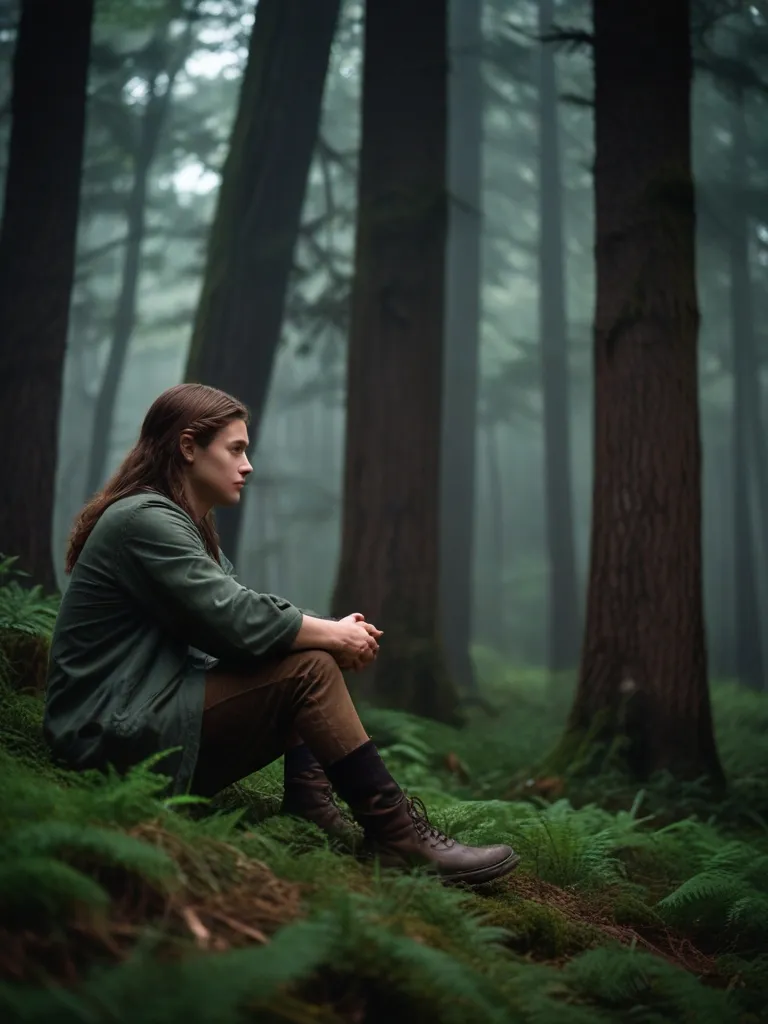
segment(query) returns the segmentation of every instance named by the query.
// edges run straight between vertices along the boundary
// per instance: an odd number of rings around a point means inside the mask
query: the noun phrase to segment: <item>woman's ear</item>
[[[183,431],[180,436],[179,445],[184,461],[190,464],[194,461],[194,456],[195,442],[192,433],[188,431]]]

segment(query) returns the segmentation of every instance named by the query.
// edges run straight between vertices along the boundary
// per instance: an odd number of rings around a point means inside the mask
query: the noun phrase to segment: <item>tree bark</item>
[[[745,205],[747,185],[747,137],[743,88],[736,86],[732,98],[731,149],[731,182],[734,194],[734,215],[729,236],[730,295],[733,353],[733,422],[734,588],[736,596],[735,647],[735,670],[740,683],[753,689],[763,689],[766,680],[759,597],[756,518],[758,506],[754,498],[760,499],[760,517],[768,514],[766,495],[766,455],[762,421],[759,368],[754,333],[754,316],[749,251],[749,218]]]
[[[94,0],[26,0],[21,11],[13,69],[12,123],[2,226],[0,230],[0,436],[6,439],[3,463],[3,498],[0,502],[0,549],[19,558],[19,564],[37,582],[55,589],[51,538],[57,452],[58,421],[70,299],[73,281],[85,129],[86,96]]]
[[[306,183],[319,126],[324,83],[339,10],[339,0],[262,0],[257,4],[248,60],[228,156],[224,167],[218,205],[210,241],[207,266],[191,344],[186,377],[231,392],[248,405],[252,418],[252,435],[257,438],[279,341],[288,282],[299,228]],[[223,549],[235,558],[242,510],[237,506],[221,511],[217,520]]]
[[[415,6],[407,0],[390,0],[367,6],[355,277],[353,282],[349,350],[342,548],[333,606],[335,615],[359,610],[385,631],[378,661],[367,671],[366,690],[381,703],[447,721],[457,720],[458,694],[446,669],[439,633],[439,517],[445,254],[447,217],[447,1],[425,0]]]
[[[695,278],[695,209],[691,165],[689,3],[663,0],[593,0],[595,43],[596,151],[595,174],[597,291],[594,333],[595,385],[595,462],[587,619],[578,688],[560,758],[576,757],[575,744],[587,742],[581,751],[613,749],[634,776],[644,778],[656,770],[667,770],[677,776],[723,778],[713,735],[707,677],[701,574],[701,456],[698,411],[697,344],[699,317]]]
[[[539,63],[539,231],[539,312],[547,550],[549,563],[547,652],[549,672],[556,673],[575,668],[578,658],[580,618],[574,540],[570,420],[569,372],[565,277],[561,157],[558,118],[557,76],[553,43],[542,40]],[[539,33],[542,38],[553,29],[555,0],[539,0]]]
[[[481,0],[450,0],[449,5],[450,55],[448,149],[449,213],[448,227],[444,389],[442,431],[440,591],[442,632],[448,669],[460,688],[472,693],[478,688],[471,656],[474,531],[474,507],[476,483],[477,409],[479,334],[481,311],[482,138],[483,134],[482,41]]]
[[[94,412],[92,440],[86,482],[86,501],[103,485],[106,471],[114,410],[130,341],[135,327],[141,258],[146,229],[148,194],[150,175],[171,102],[174,82],[189,53],[192,36],[193,16],[190,16],[184,36],[176,44],[173,54],[167,37],[169,25],[164,25],[152,48],[151,55],[155,58],[154,67],[148,79],[149,97],[140,121],[139,134],[133,159],[133,182],[126,209],[127,237],[121,285],[116,308],[110,350]],[[167,77],[161,88],[157,83],[164,71]]]

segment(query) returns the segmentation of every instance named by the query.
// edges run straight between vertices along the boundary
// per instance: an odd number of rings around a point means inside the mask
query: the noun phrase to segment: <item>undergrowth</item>
[[[478,664],[497,717],[473,710],[470,727],[461,731],[394,712],[364,708],[365,722],[401,783],[424,798],[434,822],[465,842],[511,842],[523,859],[516,874],[478,891],[444,888],[426,874],[388,874],[329,847],[313,825],[278,817],[282,766],[277,762],[208,802],[164,798],[164,781],[147,762],[124,777],[62,771],[50,763],[40,733],[42,701],[18,660],[20,634],[44,643],[56,607],[45,595],[16,586],[7,561],[0,568],[0,769],[0,1020],[22,1024],[269,1022],[382,1022],[395,1020],[551,1024],[635,1021],[746,1022],[764,1020],[768,996],[768,839],[765,824],[767,698],[724,685],[713,688],[721,755],[733,781],[728,797],[715,806],[700,788],[656,778],[641,792],[621,779],[537,779],[525,770],[557,735],[565,706],[536,673],[510,673],[478,651]]]

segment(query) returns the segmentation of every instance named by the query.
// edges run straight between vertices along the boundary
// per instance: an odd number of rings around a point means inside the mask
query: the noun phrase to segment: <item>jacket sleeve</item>
[[[198,530],[183,510],[150,499],[132,511],[122,530],[119,557],[122,581],[134,598],[171,633],[188,644],[218,658],[240,658],[288,651],[301,626],[302,612],[285,599],[257,593],[241,585],[230,574],[232,564],[220,565],[207,554]]]
[[[229,576],[235,579],[237,578],[234,566],[220,548],[219,550],[220,565],[224,572]],[[312,610],[302,608],[298,608],[302,615],[309,616],[330,621],[338,621],[335,617],[322,615]],[[286,599],[270,594],[262,595],[277,603],[279,607],[283,608],[291,604]]]

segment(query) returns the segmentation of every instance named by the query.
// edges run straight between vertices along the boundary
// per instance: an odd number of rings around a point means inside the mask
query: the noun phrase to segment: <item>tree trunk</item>
[[[248,405],[252,418],[252,435],[257,438],[281,331],[285,299],[299,227],[306,183],[319,126],[324,83],[339,10],[339,0],[260,0],[256,8],[249,55],[208,251],[208,261],[192,339],[186,377],[231,392]],[[222,511],[217,520],[223,549],[235,558],[241,518],[240,505]]]
[[[106,471],[114,410],[130,341],[135,327],[141,256],[145,234],[150,172],[156,156],[162,130],[166,122],[175,80],[189,53],[192,40],[192,17],[183,36],[177,44],[170,66],[166,66],[171,56],[167,38],[169,26],[164,26],[152,49],[155,65],[148,79],[149,97],[140,122],[139,135],[133,159],[133,181],[126,212],[127,237],[121,286],[115,313],[111,346],[94,413],[92,441],[86,484],[86,501],[103,485]],[[160,87],[158,80],[162,74],[166,79]]]
[[[61,386],[74,267],[85,128],[86,94],[94,0],[26,0],[22,8],[13,67],[12,120],[3,218],[0,233],[0,435],[6,440],[3,461],[3,498],[0,502],[0,550],[19,557],[19,564],[36,581],[53,590],[55,583],[51,539]]]
[[[489,418],[484,430],[486,464],[488,479],[488,526],[492,556],[489,566],[490,578],[487,585],[491,596],[487,609],[488,615],[485,624],[486,634],[494,649],[506,656],[510,655],[510,647],[504,626],[506,620],[505,609],[508,548],[505,535],[504,492],[501,471],[500,441],[501,423]]]
[[[668,770],[677,776],[723,778],[713,735],[707,677],[701,574],[701,457],[698,410],[697,341],[699,317],[695,278],[695,209],[691,165],[690,94],[692,70],[688,3],[663,0],[593,0],[595,45],[596,152],[595,171],[597,292],[595,320],[595,462],[587,619],[578,688],[560,758],[575,757],[574,745],[588,737],[592,752],[610,743],[633,775],[642,778],[657,770]]]
[[[439,510],[445,254],[447,215],[446,165],[447,73],[447,0],[424,0],[416,6],[406,0],[390,0],[367,6],[355,278],[353,284],[349,349],[342,547],[333,605],[335,615],[360,611],[385,631],[378,661],[367,671],[369,692],[381,703],[443,720],[456,720],[458,694],[446,670],[439,634]]]
[[[539,319],[543,416],[544,464],[547,550],[549,566],[547,651],[549,672],[557,673],[574,668],[578,660],[580,605],[577,582],[574,541],[570,422],[569,375],[565,280],[560,142],[559,137],[557,80],[554,45],[542,40],[539,64],[539,206],[540,226],[539,249]],[[539,0],[539,33],[542,37],[553,29],[554,0]]]
[[[762,427],[759,369],[754,334],[754,320],[749,251],[749,220],[745,205],[745,191],[747,187],[747,138],[743,89],[736,86],[732,109],[731,183],[734,191],[734,216],[729,237],[730,290],[733,356],[733,422],[734,588],[736,596],[735,661],[736,674],[742,685],[761,690],[765,684],[765,666],[762,636],[757,566],[757,545],[755,483],[764,485],[757,488],[757,496],[763,498],[761,515],[768,513],[765,503],[765,444]]]
[[[477,434],[478,345],[481,310],[481,176],[483,100],[481,0],[450,0],[449,148],[448,175],[450,197],[447,254],[447,280],[445,336],[445,360],[442,434],[440,587],[441,619],[447,666],[457,685],[471,693],[478,689],[471,655],[474,532],[475,466]]]

